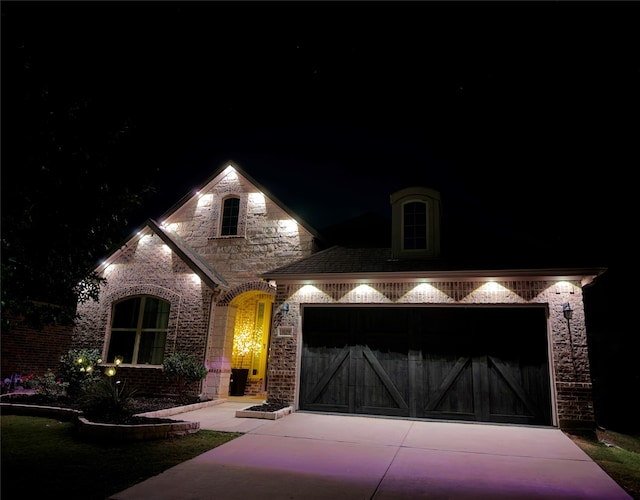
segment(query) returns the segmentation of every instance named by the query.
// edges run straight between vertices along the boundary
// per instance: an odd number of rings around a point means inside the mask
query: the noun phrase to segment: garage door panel
[[[349,360],[349,348],[338,349],[334,348],[317,348],[305,348],[306,362],[302,364],[301,381],[301,393],[306,394],[308,409],[331,411],[349,411],[349,371],[351,367]]]
[[[357,387],[356,396],[358,403],[358,407],[362,407],[360,412],[367,413],[400,415],[409,417],[409,408],[407,402],[408,389],[407,376],[408,369],[407,356],[392,352],[373,351],[366,346],[359,346],[359,352],[355,360],[357,368],[354,375]],[[385,408],[388,413],[384,412]]]
[[[432,355],[427,358],[427,374],[425,387],[428,388],[425,394],[425,403],[421,415],[435,415],[439,413],[456,414],[466,414],[475,413],[473,373],[471,358],[467,357],[461,357],[454,359],[450,357],[438,358]]]
[[[540,367],[512,360],[502,360],[488,355],[486,367],[488,373],[489,387],[488,407],[491,421],[498,421],[498,415],[502,419],[511,416],[519,421],[533,424],[546,422],[550,421],[548,391],[542,392],[540,381],[542,377]]]
[[[513,364],[504,367],[508,372],[512,374],[513,381],[507,381],[503,376],[503,371],[497,369],[495,365],[492,364],[488,366],[489,374],[489,388],[488,392],[489,400],[489,411],[491,415],[517,415],[529,417],[535,416],[525,401],[529,399],[526,395],[526,392],[517,380],[514,371],[517,371]]]

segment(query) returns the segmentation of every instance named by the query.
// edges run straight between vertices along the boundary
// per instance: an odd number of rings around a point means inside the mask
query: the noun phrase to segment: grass
[[[87,442],[76,438],[74,424],[49,418],[9,415],[1,415],[0,419],[1,441],[1,498],[56,498],[91,500],[103,500],[116,493],[242,435],[241,433],[220,432],[200,429],[197,433],[171,439],[125,443],[105,443]]]
[[[640,500],[640,434],[630,435],[608,430],[597,430],[595,437],[582,436],[567,434],[572,440],[634,499]]]

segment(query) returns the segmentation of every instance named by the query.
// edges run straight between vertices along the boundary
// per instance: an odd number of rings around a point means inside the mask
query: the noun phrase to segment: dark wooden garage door
[[[300,406],[302,410],[459,420],[547,425],[551,424],[550,396],[545,309],[541,307],[307,307],[303,311],[303,345],[301,368]]]

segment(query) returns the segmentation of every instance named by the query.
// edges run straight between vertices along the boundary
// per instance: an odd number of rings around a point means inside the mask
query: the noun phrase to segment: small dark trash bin
[[[231,381],[230,386],[230,396],[243,396],[245,392],[249,369],[232,369]]]

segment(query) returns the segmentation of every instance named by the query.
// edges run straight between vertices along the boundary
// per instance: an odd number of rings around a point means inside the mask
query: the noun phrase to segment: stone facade
[[[206,285],[178,255],[170,250],[160,237],[146,226],[98,269],[107,280],[98,301],[78,305],[80,318],[75,325],[72,348],[98,348],[108,364],[114,361],[106,359],[109,341],[113,304],[125,298],[146,295],[158,297],[169,302],[170,310],[165,353],[188,352],[203,360],[210,372],[200,389],[206,397],[227,396],[231,369],[230,361],[233,338],[233,299],[245,293],[258,290],[274,295],[275,289],[256,277],[263,272],[309,255],[315,250],[314,234],[297,222],[279,205],[264,195],[262,191],[232,167],[222,171],[162,221],[163,225],[204,260],[202,264],[224,278],[222,285],[214,289]],[[136,365],[121,367],[119,374],[131,379],[145,392],[161,392],[167,388],[160,366]],[[219,236],[219,224],[222,201],[226,195],[238,196],[241,201],[238,236]]]
[[[145,226],[97,269],[108,279],[98,301],[79,305],[80,318],[74,331],[72,348],[98,348],[106,356],[110,339],[113,305],[122,299],[139,296],[157,297],[170,303],[165,353],[190,352],[203,361],[209,373],[198,389],[205,399],[228,397],[237,324],[245,312],[240,309],[254,293],[269,307],[270,338],[265,376],[255,378],[249,385],[249,392],[287,401],[297,408],[299,367],[302,333],[302,307],[309,304],[401,305],[411,304],[466,305],[540,305],[546,308],[553,423],[559,426],[590,427],[594,421],[582,288],[580,279],[556,280],[534,274],[500,278],[465,277],[458,272],[417,286],[420,281],[409,277],[359,281],[353,276],[343,278],[266,281],[259,276],[317,253],[316,233],[294,216],[239,168],[231,165],[213,176],[198,193],[187,197],[158,222],[166,233],[160,233],[155,223]],[[120,367],[121,374],[149,393],[171,390],[163,376],[161,365],[133,365]],[[238,234],[223,236],[220,231],[224,202],[230,195],[239,201]],[[573,318],[568,322],[561,311],[567,302],[573,311]],[[167,238],[175,240],[175,247],[167,243]]]
[[[595,422],[582,290],[580,281],[553,281],[531,277],[520,281],[494,279],[481,281],[459,280],[433,282],[428,286],[416,288],[416,282],[381,282],[362,285],[358,283],[320,283],[312,286],[298,283],[278,283],[275,308],[279,311],[274,318],[274,333],[272,337],[268,392],[271,397],[293,401],[297,401],[298,389],[296,361],[300,351],[302,317],[301,306],[307,304],[424,304],[469,305],[545,304],[548,317],[548,337],[554,419],[557,426],[591,429]],[[562,313],[564,303],[569,303],[574,315],[569,322]],[[281,311],[284,303],[288,304],[286,312]],[[279,335],[278,330],[287,331],[285,336]]]

